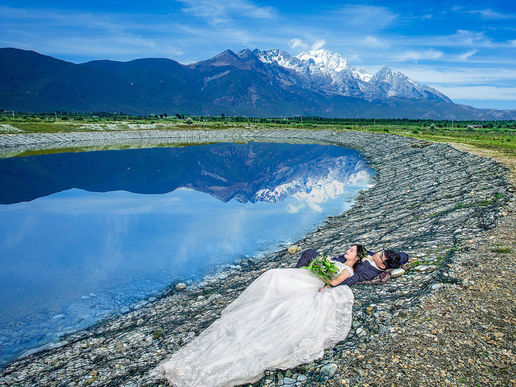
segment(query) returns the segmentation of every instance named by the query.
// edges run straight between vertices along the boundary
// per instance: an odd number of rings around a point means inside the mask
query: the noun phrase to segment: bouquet
[[[326,283],[333,279],[338,271],[339,271],[337,267],[334,263],[330,262],[326,256],[318,256],[311,261],[307,268],[317,275]]]

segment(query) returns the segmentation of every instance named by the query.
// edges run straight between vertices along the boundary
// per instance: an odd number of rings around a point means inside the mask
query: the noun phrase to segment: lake
[[[268,253],[294,242],[321,224],[328,216],[341,214],[348,209],[359,192],[369,186],[373,172],[358,151],[329,145],[249,143],[245,144],[213,144],[179,147],[56,154],[0,159],[0,365],[4,365],[27,351],[56,341],[62,335],[86,328],[105,318],[129,311],[137,303],[157,297],[166,287],[179,281],[191,284],[244,259],[259,259]]]

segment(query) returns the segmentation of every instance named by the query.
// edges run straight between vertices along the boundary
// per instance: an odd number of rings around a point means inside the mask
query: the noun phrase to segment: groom
[[[354,271],[354,275],[350,277],[337,286],[344,285],[351,286],[358,283],[372,280],[385,270],[398,268],[401,264],[409,256],[402,252],[398,253],[391,250],[386,250],[376,253],[368,252],[368,257],[364,259],[355,266]],[[308,249],[303,251],[296,265],[296,269],[303,266],[308,266],[313,259],[318,256],[317,251],[313,249]],[[345,264],[346,260],[344,255],[341,255],[334,259]]]

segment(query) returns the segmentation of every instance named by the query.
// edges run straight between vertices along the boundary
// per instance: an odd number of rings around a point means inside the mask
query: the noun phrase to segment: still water
[[[168,285],[179,280],[191,283],[228,265],[235,264],[244,257],[258,259],[266,253],[296,240],[312,230],[328,216],[342,213],[349,208],[359,191],[369,186],[371,172],[359,152],[335,146],[321,145],[251,143],[247,144],[219,144],[164,148],[56,154],[6,159],[0,161],[0,366],[29,350],[55,341],[64,334],[88,327],[104,318],[128,311],[136,303],[157,295]]]

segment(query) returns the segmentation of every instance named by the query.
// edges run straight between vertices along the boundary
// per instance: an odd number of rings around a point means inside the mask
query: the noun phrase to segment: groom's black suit
[[[368,281],[373,279],[383,271],[379,270],[372,266],[368,260],[364,260],[356,265],[354,269],[354,275],[350,277],[337,286],[344,285],[350,286],[361,282]],[[313,249],[307,249],[302,252],[300,257],[296,265],[297,268],[304,266],[308,266],[313,259],[318,256],[317,251]],[[341,255],[333,259],[345,263],[346,260],[344,255]],[[369,255],[373,255],[373,253],[368,253]]]

